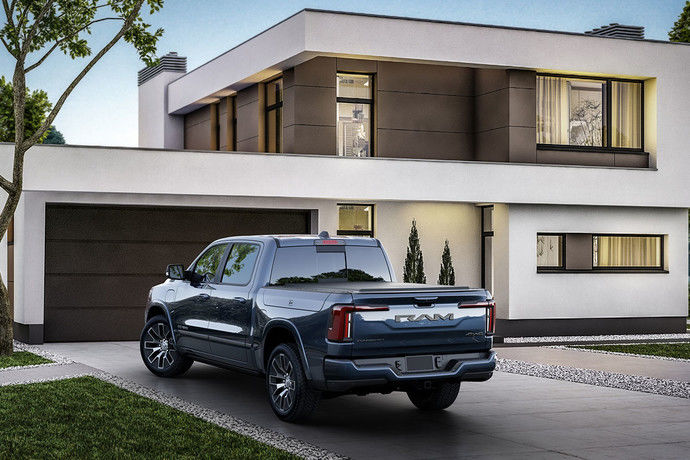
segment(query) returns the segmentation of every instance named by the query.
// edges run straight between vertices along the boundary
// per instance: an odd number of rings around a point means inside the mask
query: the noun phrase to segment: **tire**
[[[310,388],[306,379],[303,366],[297,348],[294,344],[280,344],[272,351],[267,362],[266,373],[266,387],[268,399],[272,409],[278,418],[284,421],[294,423],[306,420],[316,408],[319,402],[321,393]]]
[[[169,324],[167,320],[162,316],[154,316],[147,322],[142,331],[140,339],[140,350],[143,362],[152,373],[160,377],[174,377],[182,374],[188,370],[194,361],[182,355],[175,349]]]
[[[422,410],[435,411],[446,409],[454,403],[458,395],[460,387],[460,382],[443,382],[433,389],[418,389],[406,391],[411,402],[418,408]]]

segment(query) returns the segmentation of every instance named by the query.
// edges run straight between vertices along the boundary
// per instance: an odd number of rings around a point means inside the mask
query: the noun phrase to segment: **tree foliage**
[[[44,121],[48,112],[52,107],[45,92],[41,90],[29,91],[27,88],[25,98],[24,122],[25,128],[25,137],[34,134],[40,127]],[[12,84],[2,76],[0,79],[0,142],[15,142],[15,128]],[[43,142],[45,135],[38,139]]]
[[[455,285],[455,274],[454,269],[452,264],[452,260],[449,247],[449,243],[446,238],[443,250],[440,271],[438,281],[438,285]]]
[[[669,40],[675,42],[683,42],[690,43],[690,1],[686,1],[686,3],[678,19],[674,24],[673,28],[669,32]]]
[[[12,158],[12,178],[0,177],[0,186],[6,194],[6,200],[0,215],[0,235],[4,235],[20,199],[23,187],[23,167],[26,152],[34,145],[42,140],[68,97],[85,76],[116,43],[123,40],[133,45],[141,59],[148,65],[154,65],[157,40],[162,36],[163,29],[153,30],[145,21],[141,9],[145,4],[150,15],[162,8],[163,0],[0,0],[4,19],[0,26],[0,43],[14,61],[14,71],[12,81],[12,105],[14,117],[14,154]],[[66,87],[37,128],[32,128],[27,107],[26,75],[43,64],[57,49],[70,59],[87,58],[81,70]],[[12,329],[13,315],[5,283],[0,278],[0,356],[12,353]],[[95,26],[102,24],[118,24],[114,33],[95,54],[91,48],[95,45],[92,34]]]
[[[43,144],[66,144],[64,137],[62,133],[56,129],[54,125],[51,125],[47,132],[46,131],[46,136],[44,140],[43,139]]]
[[[424,273],[423,256],[420,245],[419,237],[416,225],[416,220],[413,219],[409,237],[407,251],[404,268],[403,281],[407,283],[415,283],[426,284],[426,277]]]

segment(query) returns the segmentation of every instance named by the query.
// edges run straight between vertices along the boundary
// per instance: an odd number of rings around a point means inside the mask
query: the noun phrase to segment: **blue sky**
[[[164,8],[148,21],[154,25],[166,29],[158,48],[160,55],[173,50],[188,58],[188,69],[192,69],[305,7],[413,17],[580,32],[612,22],[645,26],[647,38],[666,40],[668,32],[682,10],[686,0],[491,0],[453,0],[441,1],[397,0],[300,1],[166,0]],[[55,123],[68,142],[74,144],[135,146],[137,142],[137,94],[136,73],[143,66],[130,46],[123,43],[112,49],[87,76],[68,99]],[[28,84],[31,89],[45,89],[53,102],[57,99],[65,87],[84,64],[82,60],[72,61],[57,52],[39,68],[28,75]],[[0,73],[11,79],[14,64],[3,48],[0,52]],[[102,43],[115,33],[113,28],[94,29],[92,37],[96,44]]]

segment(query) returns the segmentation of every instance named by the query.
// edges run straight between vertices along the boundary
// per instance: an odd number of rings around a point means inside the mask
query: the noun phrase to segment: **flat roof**
[[[319,56],[358,59],[493,68],[512,68],[642,78],[654,77],[661,73],[656,69],[666,67],[661,56],[665,53],[668,62],[686,61],[688,44],[654,40],[602,37],[584,33],[393,16],[314,9],[303,9],[170,82],[168,86],[168,114],[181,115],[279,74],[285,70]],[[343,39],[342,29],[356,34],[357,39]]]
[[[690,46],[690,43],[680,42],[672,42],[667,40],[647,39],[639,39],[620,37],[607,37],[579,32],[565,31],[553,29],[546,29],[479,23],[424,18],[408,16],[388,15],[337,10],[322,9],[316,8],[304,8],[278,22],[234,46],[226,51],[194,68],[178,78],[182,78],[212,62],[229,52],[290,19],[304,12],[324,13],[377,18],[403,20],[425,22],[430,23],[445,24],[511,30],[561,34],[594,38],[602,38],[614,40],[622,40],[668,44],[684,46]]]

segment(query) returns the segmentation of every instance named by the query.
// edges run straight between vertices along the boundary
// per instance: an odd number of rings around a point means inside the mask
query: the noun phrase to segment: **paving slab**
[[[276,418],[267,403],[262,380],[257,377],[195,363],[187,374],[173,379],[156,378],[142,365],[137,342],[46,344],[44,348],[118,376],[214,410],[225,413],[352,458],[400,459],[466,458],[603,458],[610,456],[633,458],[687,458],[687,425],[690,421],[690,400],[658,395],[501,372],[496,372],[491,381],[463,383],[458,401],[443,413],[427,413],[416,410],[402,392],[389,395],[347,396],[322,401],[312,420],[302,425],[285,424]]]
[[[624,356],[616,354],[597,353],[584,350],[567,349],[547,347],[512,347],[497,349],[497,357],[548,365],[555,365],[612,372],[629,375],[634,375],[662,379],[690,382],[690,362],[659,359],[651,357],[635,356]]]
[[[23,383],[74,377],[97,372],[97,369],[80,363],[73,363],[71,364],[61,364],[34,366],[24,368],[20,367],[0,370],[0,386],[19,384]]]

